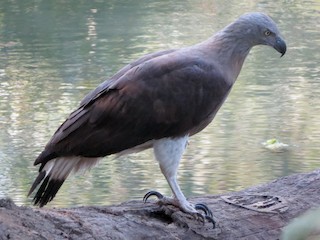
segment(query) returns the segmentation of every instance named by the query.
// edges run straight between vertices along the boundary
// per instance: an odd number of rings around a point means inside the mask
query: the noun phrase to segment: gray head
[[[280,33],[275,23],[270,17],[263,13],[257,12],[248,13],[241,16],[234,22],[225,28],[223,31],[231,33],[231,32],[236,33],[238,37],[241,36],[248,41],[249,41],[252,46],[257,45],[267,45],[272,47],[282,54],[281,56],[285,55],[286,49],[286,43],[281,37]]]

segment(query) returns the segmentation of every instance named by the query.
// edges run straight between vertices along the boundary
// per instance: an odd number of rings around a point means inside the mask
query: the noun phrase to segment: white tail
[[[28,195],[30,195],[39,184],[41,183],[40,187],[35,195],[34,200],[35,205],[43,206],[53,199],[59,189],[71,172],[75,173],[79,171],[85,171],[90,169],[98,163],[101,158],[90,158],[84,157],[74,156],[72,157],[62,157],[53,159],[47,162],[38,176],[34,182],[30,190]]]

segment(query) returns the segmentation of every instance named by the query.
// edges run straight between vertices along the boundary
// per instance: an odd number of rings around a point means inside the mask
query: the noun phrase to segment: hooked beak
[[[275,41],[276,39],[274,46],[273,44],[274,49],[276,49],[280,54],[281,52],[281,57],[286,53],[286,49],[287,49],[285,41],[281,38],[280,37],[276,37]]]

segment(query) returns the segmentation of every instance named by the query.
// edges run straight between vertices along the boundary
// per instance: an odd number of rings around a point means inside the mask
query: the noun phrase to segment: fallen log
[[[300,215],[309,209],[320,205],[320,169],[310,173],[293,175],[281,178],[265,184],[249,188],[242,191],[225,194],[191,198],[190,202],[202,202],[207,204],[213,211],[216,227],[209,223],[204,224],[199,220],[195,220],[173,207],[159,206],[153,202],[145,204],[141,201],[131,201],[111,206],[92,206],[69,208],[45,208],[41,209],[21,206],[17,206],[9,199],[0,199],[0,239],[21,239],[25,240],[38,239],[157,239],[244,239],[248,240],[265,239],[279,239],[283,227],[287,225],[292,219]]]

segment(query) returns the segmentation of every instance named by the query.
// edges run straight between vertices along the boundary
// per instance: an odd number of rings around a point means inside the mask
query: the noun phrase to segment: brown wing
[[[211,122],[205,120],[212,118],[224,100],[231,87],[223,78],[218,69],[204,60],[200,53],[186,54],[182,51],[170,51],[163,54],[156,54],[142,61],[138,61],[125,68],[108,81],[103,83],[83,100],[79,109],[72,113],[56,132],[40,156],[36,159],[35,164],[44,163],[53,158],[61,156],[71,156],[100,157],[119,152],[141,144],[153,139],[182,136],[191,132],[195,129],[202,129],[201,124]]]

